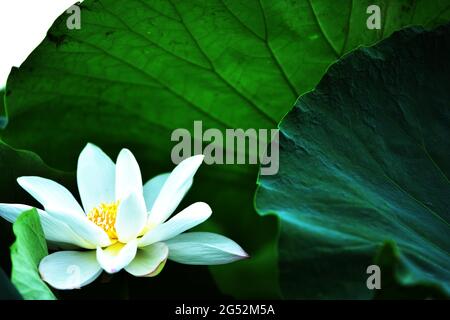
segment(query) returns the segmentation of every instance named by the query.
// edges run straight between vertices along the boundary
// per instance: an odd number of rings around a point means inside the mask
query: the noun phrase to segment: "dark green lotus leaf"
[[[33,198],[29,196],[19,186],[15,179],[21,176],[40,176],[55,180],[65,185],[73,183],[74,177],[72,175],[62,171],[54,169],[45,164],[41,158],[36,154],[27,150],[22,150],[14,148],[0,140],[0,202],[21,203],[26,203],[32,205],[37,205]]]
[[[3,269],[0,268],[0,300],[21,300],[22,298],[18,291],[10,281],[9,279],[3,270]]]
[[[41,158],[34,153],[29,151],[15,149],[0,140],[0,203],[17,203],[28,204],[35,207],[39,204],[23,190],[16,182],[17,177],[29,175],[35,175],[50,178],[67,185],[74,181],[73,177],[65,173],[53,169],[44,164]],[[10,261],[7,257],[9,256],[9,247],[14,240],[11,224],[0,217],[0,256],[3,257],[0,261],[0,265],[8,274],[11,269]]]
[[[172,167],[169,156],[174,143],[170,141],[170,133],[178,127],[192,130],[193,120],[202,120],[205,128],[272,128],[292,106],[299,95],[313,88],[330,64],[345,53],[360,45],[372,44],[402,27],[411,24],[435,25],[449,20],[450,14],[448,1],[435,1],[431,7],[428,0],[373,1],[289,0],[192,0],[130,0],[126,1],[104,0],[85,0],[81,8],[81,30],[69,30],[66,25],[67,14],[62,15],[50,30],[47,37],[20,69],[14,69],[8,81],[6,99],[10,122],[2,137],[12,145],[37,152],[49,164],[59,169],[74,170],[77,156],[86,142],[94,142],[114,156],[121,147],[128,147],[135,153],[143,169],[145,179]],[[225,266],[210,268],[223,292],[240,298],[275,297],[279,296],[276,243],[277,227],[275,219],[260,219],[254,211],[252,200],[257,170],[256,166],[228,166],[203,167],[187,201],[200,200],[210,203],[215,213],[203,229],[218,231],[236,240],[250,253],[252,259]],[[367,7],[376,3],[382,10],[380,31],[366,28]]]
[[[382,286],[382,290],[376,290],[374,298],[377,299],[432,299],[444,299],[448,298],[447,294],[440,284],[424,281],[416,281],[415,276],[411,271],[408,260],[398,250],[397,246],[391,241],[385,243],[375,257],[375,264],[379,266],[381,271]],[[414,282],[410,280],[414,278]]]
[[[375,294],[380,298],[395,296],[395,289],[400,297],[406,297],[407,287],[428,286],[431,292],[413,293],[414,297],[423,296],[440,297],[433,288],[439,287],[441,292],[450,293],[450,211],[450,104],[450,66],[447,62],[450,55],[450,24],[434,31],[412,28],[397,33],[373,47],[356,50],[331,67],[314,91],[301,97],[294,108],[280,124],[280,170],[277,176],[260,177],[256,203],[260,214],[275,213],[281,219],[280,254],[281,285],[284,296],[298,298],[371,298],[375,293],[366,287],[366,268],[375,262],[379,263],[385,275],[381,282],[381,290]],[[396,244],[398,250],[380,249],[387,240]],[[378,260],[373,259],[379,250]]]
[[[21,215],[14,225],[14,237],[11,224],[0,217],[0,254],[2,258],[0,264],[8,273],[12,268],[12,281],[25,299],[54,299],[53,294],[41,280],[37,268],[40,259],[47,254],[47,247],[42,234],[42,229],[38,217],[32,211]],[[32,206],[39,204],[19,187],[15,179],[20,176],[34,175],[47,177],[67,185],[74,179],[68,174],[48,167],[39,156],[30,151],[14,149],[0,140],[0,202],[28,204]],[[13,288],[6,288],[1,290],[10,293],[14,299],[20,298]],[[11,262],[8,258],[10,251],[9,247],[12,243],[16,239],[11,249],[11,258],[13,266],[11,269]]]
[[[7,123],[7,116],[5,106],[5,102],[4,104],[5,99],[4,98],[5,92],[4,90],[0,90],[0,129],[4,129],[6,127]]]

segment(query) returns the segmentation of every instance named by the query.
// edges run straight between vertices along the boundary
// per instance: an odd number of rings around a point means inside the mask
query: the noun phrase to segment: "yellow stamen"
[[[104,230],[112,240],[116,240],[118,238],[116,232],[115,225],[118,207],[121,201],[117,201],[112,203],[102,203],[97,207],[93,208],[87,215],[88,219],[93,222]]]

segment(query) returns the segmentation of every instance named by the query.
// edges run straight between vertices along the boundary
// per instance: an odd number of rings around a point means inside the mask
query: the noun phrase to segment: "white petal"
[[[151,179],[146,183],[145,184],[143,188],[143,192],[147,210],[150,211],[163,186],[170,174],[171,173],[165,173],[154,177]]]
[[[202,265],[216,265],[229,263],[241,259],[248,258],[248,255],[237,243],[230,239],[217,234],[204,232],[194,232],[190,233],[185,233],[165,242],[169,248],[169,259],[183,264]]]
[[[75,232],[65,223],[48,214],[44,210],[36,209],[39,215],[41,224],[43,229],[46,240],[51,241],[60,246],[62,246],[66,244],[73,245],[83,248],[90,249],[96,248],[96,245],[86,241]],[[13,223],[21,213],[33,209],[29,206],[20,204],[0,204],[0,216]]]
[[[137,193],[142,194],[143,190],[142,185],[142,179],[140,169],[138,164],[135,158],[131,152],[127,149],[122,149],[118,157],[116,165],[116,178],[115,191],[116,200],[122,200],[128,196],[132,193]]]
[[[210,216],[212,211],[208,204],[202,202],[198,202],[191,205],[166,222],[157,226],[146,233],[139,241],[138,245],[140,247],[149,245],[153,243],[170,239],[187,230],[192,228],[208,219]]]
[[[50,208],[55,211],[76,215],[84,215],[84,211],[70,192],[63,186],[51,180],[39,177],[27,176],[29,177],[19,177],[17,180],[20,186],[23,188],[40,203],[48,212]]]
[[[96,255],[94,250],[82,252],[76,251],[60,251],[49,255],[42,259],[39,266],[39,271],[43,280],[50,284],[54,288],[62,290],[73,289],[79,288],[92,282],[101,274],[102,270],[96,259]]]
[[[187,192],[192,184],[192,179],[202,162],[204,157],[203,155],[197,155],[186,159],[176,166],[167,179],[151,209],[149,216],[149,223],[157,225],[163,222],[172,214]]]
[[[136,255],[137,247],[137,240],[133,240],[125,244],[118,242],[104,249],[100,247],[97,248],[97,260],[102,268],[109,273],[114,273],[118,272],[129,264],[133,260]]]
[[[111,159],[99,148],[92,144],[87,144],[79,156],[77,170],[77,179],[78,187],[82,203],[86,213],[90,212],[95,207],[99,206],[100,203],[111,203],[115,201],[115,165]]]
[[[78,233],[83,239],[92,244],[104,246],[110,244],[110,240],[106,233],[99,227],[89,220],[77,202],[68,190],[54,181],[38,177],[19,177],[18,181],[20,185],[44,206],[45,210],[48,214],[65,223]]]
[[[83,239],[87,242],[96,246],[107,246],[112,242],[104,230],[91,221],[85,216],[68,214],[64,212],[55,211],[52,209],[47,210],[47,214],[66,224],[73,230]]]
[[[132,262],[125,268],[126,271],[135,276],[145,276],[149,277],[156,276],[162,269],[167,259],[168,255],[168,248],[165,244],[160,242],[161,243],[155,243],[149,246],[142,248],[138,249],[136,256]]]
[[[136,238],[141,232],[145,226],[147,217],[145,202],[142,194],[132,193],[119,204],[115,225],[115,228],[120,242],[125,243],[131,240]]]
[[[32,210],[30,209],[34,208],[26,205],[18,204],[11,204],[1,203],[0,206],[0,216],[12,223],[14,223],[20,214],[25,211]],[[37,210],[39,211],[37,212],[41,211],[43,210]]]
[[[95,249],[98,243],[100,243],[103,241],[91,241],[87,240],[80,234],[75,231],[69,226],[65,223],[53,217],[43,210],[40,214],[40,219],[46,239],[49,241],[53,242],[53,244],[59,247],[70,247],[70,245],[74,245],[81,248],[90,249]]]

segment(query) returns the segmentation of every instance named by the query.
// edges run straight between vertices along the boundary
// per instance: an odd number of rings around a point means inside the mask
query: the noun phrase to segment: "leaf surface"
[[[398,260],[406,271],[384,284],[397,281],[404,287],[428,284],[439,287],[448,294],[450,287],[450,229],[449,225],[450,185],[450,142],[448,138],[450,133],[450,66],[444,62],[450,53],[450,24],[432,31],[417,28],[405,29],[373,47],[356,50],[331,67],[314,91],[301,97],[294,108],[280,124],[280,170],[277,176],[260,177],[256,203],[261,214],[274,213],[281,219],[280,252],[281,285],[284,294],[291,298],[369,298],[375,293],[366,287],[366,268],[374,262],[374,258],[385,241],[393,241],[399,250],[385,250],[378,260],[383,262],[386,273]]]
[[[46,242],[38,214],[35,208],[21,214],[13,225],[14,233],[16,237],[16,241],[11,248],[12,270],[12,282],[24,298],[28,300],[55,300],[56,298],[52,292],[42,280],[39,274],[38,267],[41,260],[48,255],[48,251]]]

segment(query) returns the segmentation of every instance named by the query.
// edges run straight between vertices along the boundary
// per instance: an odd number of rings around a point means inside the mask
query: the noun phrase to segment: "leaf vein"
[[[212,60],[208,57],[206,53],[201,47],[198,41],[194,36],[190,29],[187,26],[183,19],[183,18],[178,9],[173,3],[172,0],[168,0],[172,5],[179,16],[185,29],[195,43],[198,48],[203,55],[208,61],[211,67],[213,72],[231,89],[248,103],[255,110],[263,116],[272,126],[276,126],[277,122],[268,114],[263,110],[256,105],[252,100],[245,95],[232,84],[224,77],[218,72],[214,65]]]
[[[95,49],[107,56],[113,59],[126,65],[142,74],[150,79],[155,82],[160,84],[163,88],[182,100],[195,109],[196,109],[206,117],[220,124],[225,128],[227,128],[227,124],[220,119],[215,117],[184,97],[184,96],[180,94],[168,86],[157,79],[147,72],[139,68],[133,64],[125,60],[121,57],[113,55],[112,53],[104,49],[86,41],[71,36],[72,39]]]
[[[332,43],[330,39],[327,36],[324,29],[323,28],[318,17],[312,4],[311,0],[307,0],[308,3],[313,15],[315,21],[318,26],[321,33],[331,49],[336,58],[339,59],[340,57],[339,53]]]

